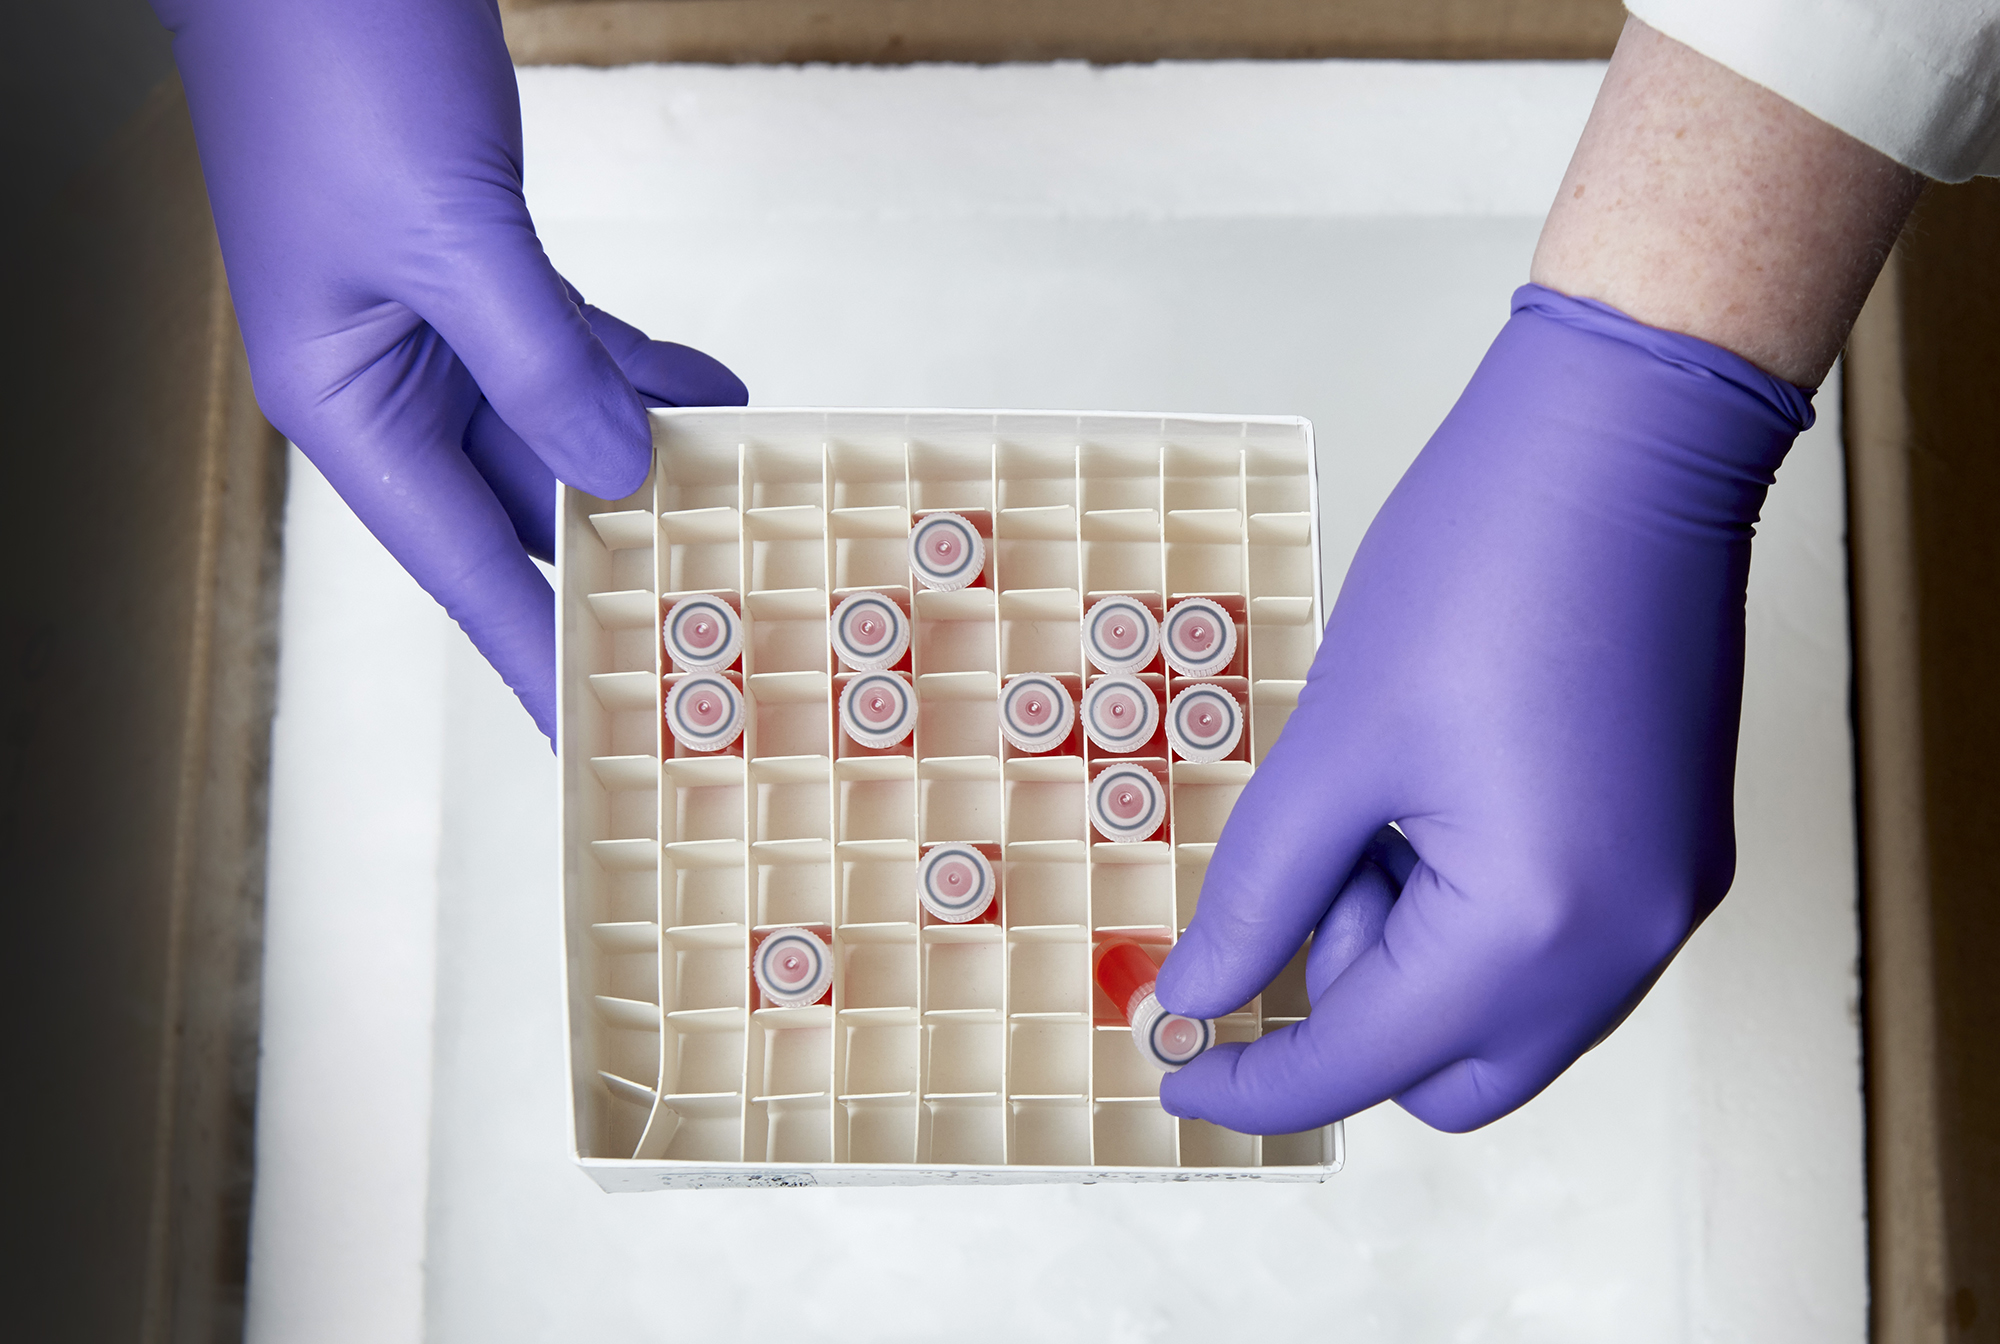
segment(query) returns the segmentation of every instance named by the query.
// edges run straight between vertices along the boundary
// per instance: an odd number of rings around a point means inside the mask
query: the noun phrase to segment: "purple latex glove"
[[[1627,1014],[1730,886],[1734,868],[1732,787],[1742,685],[1745,597],[1754,522],[1778,464],[1811,417],[1810,395],[1711,343],[1642,326],[1610,308],[1529,285],[1460,400],[1373,521],[1347,576],[1298,707],[1231,814],[1209,868],[1195,920],[1162,968],[1157,992],[1171,1011],[1212,1017],[1240,1007],[1270,981],[1318,926],[1307,964],[1311,1017],[1248,1045],[1222,1045],[1163,1081],[1169,1111],[1248,1132],[1294,1133],[1392,1098],[1432,1126],[1458,1131],[1489,1123],[1533,1097]]]
[[[744,385],[708,355],[657,341],[582,302],[546,259],[523,200],[520,113],[514,73],[491,0],[154,0],[174,42],[259,403],[275,426],[300,446],[374,535],[449,612],[554,739],[554,594],[529,555],[552,556],[556,479],[613,500],[634,491],[647,476],[652,448],[643,404],[743,404]]]

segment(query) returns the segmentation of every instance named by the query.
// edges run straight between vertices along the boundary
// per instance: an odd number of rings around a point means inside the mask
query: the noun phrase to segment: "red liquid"
[[[1133,1011],[1153,989],[1158,973],[1158,966],[1139,944],[1121,940],[1104,943],[1100,952],[1095,974],[1097,982],[1125,1022],[1130,1025]]]

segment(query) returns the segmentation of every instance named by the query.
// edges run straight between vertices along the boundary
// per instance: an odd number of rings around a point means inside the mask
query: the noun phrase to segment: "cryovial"
[[[1148,841],[1165,825],[1167,813],[1166,792],[1158,777],[1142,766],[1118,762],[1105,769],[1091,780],[1086,791],[1086,803],[1091,823],[1107,840],[1117,843],[1130,843]]]
[[[1068,739],[1075,721],[1075,704],[1068,690],[1054,677],[1039,673],[1020,673],[1008,679],[1000,690],[1000,729],[1007,742],[1021,751],[1033,754],[1045,753],[1063,745]]]
[[[1092,742],[1105,752],[1128,755],[1139,751],[1152,741],[1160,721],[1159,703],[1151,688],[1130,674],[1099,677],[1086,689],[1082,699],[1081,714],[1085,729]]]
[[[699,594],[678,599],[662,621],[662,647],[676,669],[684,671],[711,671],[729,667],[736,660],[742,645],[741,617],[725,599],[709,594]]]
[[[932,847],[923,854],[918,871],[918,894],[924,910],[945,923],[962,924],[980,920],[992,907],[998,893],[998,882],[992,862],[973,845],[958,843],[944,843]]]
[[[1236,652],[1237,636],[1234,618],[1219,603],[1208,598],[1190,597],[1178,602],[1169,611],[1161,629],[1167,663],[1175,672],[1186,677],[1216,676],[1229,666]]]
[[[1083,621],[1083,645],[1090,662],[1102,672],[1113,674],[1138,672],[1151,663],[1159,649],[1160,627],[1152,612],[1136,598],[1120,595],[1101,598],[1090,607]]]
[[[985,554],[984,542],[974,525],[966,518],[954,512],[942,511],[926,514],[917,521],[910,534],[909,558],[912,571],[923,588],[953,592],[972,585],[982,577]]]
[[[1173,697],[1167,715],[1166,732],[1175,752],[1188,762],[1203,763],[1223,760],[1235,751],[1242,735],[1244,718],[1241,704],[1228,690],[1213,684],[1203,683],[1186,687]]]
[[[1154,993],[1158,969],[1152,958],[1136,943],[1116,939],[1100,946],[1095,974],[1097,982],[1132,1030],[1135,1046],[1146,1061],[1162,1071],[1176,1071],[1214,1044],[1214,1027],[1211,1022],[1170,1013],[1161,1006]]]
[[[903,655],[910,643],[911,627],[909,617],[895,600],[882,592],[864,591],[848,595],[833,612],[830,628],[832,646],[841,661],[854,671],[877,671],[892,667]]]
[[[782,1007],[795,1007],[813,1004],[826,996],[832,984],[833,961],[830,949],[813,931],[803,927],[782,927],[765,935],[752,954],[752,970],[757,985],[771,1005]]]
[[[893,672],[871,671],[855,676],[843,689],[839,699],[838,712],[841,729],[861,747],[878,750],[895,747],[909,737],[916,721],[917,703],[908,682]]]
[[[663,711],[665,726],[677,744],[692,752],[709,753],[725,750],[735,743],[743,731],[745,716],[743,694],[724,673],[710,671],[689,673],[676,679],[665,696]]]

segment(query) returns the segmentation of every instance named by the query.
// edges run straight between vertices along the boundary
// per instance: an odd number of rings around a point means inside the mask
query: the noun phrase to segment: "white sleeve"
[[[1976,175],[2000,175],[2000,6],[1985,0],[1626,0],[1630,14],[1905,165],[1935,179],[1957,182]]]

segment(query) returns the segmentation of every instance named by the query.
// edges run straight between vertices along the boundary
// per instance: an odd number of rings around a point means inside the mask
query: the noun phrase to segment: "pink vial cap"
[[[1150,687],[1135,677],[1118,675],[1101,677],[1086,688],[1081,709],[1086,733],[1102,751],[1128,755],[1140,750],[1152,740],[1159,723],[1160,713],[1158,701]]]
[[[772,931],[759,945],[753,961],[753,974],[764,996],[779,1006],[802,1006],[812,1004],[825,995],[832,978],[832,957],[826,945],[814,932],[803,928],[789,927]]]
[[[924,588],[946,591],[960,590],[970,585],[982,574],[984,561],[984,541],[969,520],[954,512],[929,513],[917,521],[910,535],[909,556],[912,571]]]
[[[734,662],[741,648],[742,626],[738,614],[722,599],[705,594],[678,600],[664,619],[662,626],[663,648],[675,666],[686,671],[703,671],[724,668]]]
[[[1165,789],[1151,772],[1134,765],[1121,765],[1105,770],[1089,783],[1086,799],[1090,819],[1099,832],[1115,843],[1132,843],[1148,840],[1167,818]]]
[[[926,852],[921,862],[918,877],[918,893],[924,908],[937,919],[950,923],[965,923],[979,918],[989,909],[997,892],[997,882],[990,860],[970,845],[951,843],[935,846]]]
[[[1094,666],[1105,673],[1125,673],[1139,671],[1151,663],[1159,647],[1160,627],[1152,612],[1136,599],[1128,596],[1115,595],[1100,599],[1091,606],[1084,618],[1083,637],[1085,652]]]
[[[1003,685],[1000,695],[1000,726],[1005,739],[1020,751],[1039,754],[1061,746],[1067,739],[1075,719],[1075,705],[1067,689],[1053,677],[1036,673],[1023,673],[1012,677]]]
[[[714,672],[688,673],[675,682],[667,693],[664,708],[665,725],[676,741],[691,751],[712,752],[728,748],[741,733],[744,722],[744,707],[741,692],[723,676]]]
[[[892,672],[871,672],[856,677],[847,683],[840,696],[839,713],[842,727],[855,742],[872,749],[884,749],[895,746],[909,736],[916,720],[916,701],[907,682]]]
[[[1170,609],[1162,627],[1167,663],[1180,675],[1192,677],[1212,676],[1221,673],[1233,660],[1237,644],[1235,621],[1220,604],[1208,598],[1185,598]]]
[[[1167,735],[1176,753],[1191,763],[1207,763],[1224,759],[1235,750],[1241,738],[1243,723],[1241,707],[1233,695],[1221,687],[1206,684],[1187,687],[1173,698],[1167,713]]]
[[[885,670],[901,658],[910,641],[910,622],[900,607],[887,595],[871,592],[849,594],[836,608],[831,621],[831,642],[836,653],[843,662],[856,671]]]

